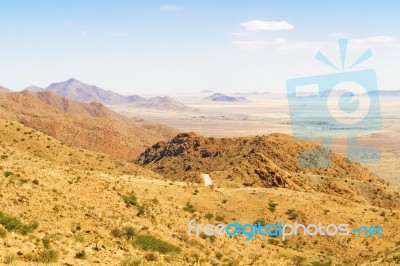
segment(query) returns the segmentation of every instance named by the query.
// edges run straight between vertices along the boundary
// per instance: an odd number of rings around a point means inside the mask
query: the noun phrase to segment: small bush
[[[111,230],[111,234],[113,237],[118,238],[123,236],[123,232],[122,230],[118,228],[115,228]]]
[[[9,177],[9,176],[13,175],[13,172],[9,171],[5,171],[4,174],[5,177]]]
[[[218,252],[215,253],[215,257],[219,260],[221,260],[223,256],[223,254],[222,253],[218,251]]]
[[[131,205],[136,206],[138,205],[138,202],[136,194],[135,194],[133,190],[132,192],[124,196],[123,195],[123,199],[127,206]]]
[[[393,255],[393,260],[397,262],[400,262],[400,255],[395,255],[394,257]]]
[[[209,213],[206,213],[208,214],[205,214],[205,218],[209,219],[213,218],[213,214]]]
[[[24,235],[30,233],[38,227],[37,223],[28,224],[24,224],[20,221],[14,217],[8,216],[0,212],[0,222],[4,227],[6,229],[10,231],[15,231]]]
[[[280,242],[278,240],[274,239],[268,239],[268,243],[274,245],[276,245]]]
[[[287,214],[289,216],[289,220],[294,220],[298,217],[298,213],[293,209],[289,209],[285,214]]]
[[[256,225],[258,225],[259,222],[261,226],[266,226],[267,224],[265,220],[265,219],[262,218],[257,220],[253,223]]]
[[[268,209],[272,212],[274,212],[276,210],[276,206],[279,205],[273,202],[269,202],[269,206]]]
[[[146,209],[146,205],[144,204],[139,205],[137,206],[138,210],[137,216],[141,216],[145,214]]]
[[[84,250],[80,251],[75,254],[75,258],[78,259],[86,259],[86,254]]]
[[[49,238],[46,237],[41,240],[43,245],[45,249],[50,249],[50,242]]]
[[[2,238],[6,237],[7,234],[7,230],[2,227],[0,227],[0,237]]]
[[[52,250],[44,250],[40,252],[39,252],[37,257],[37,261],[43,263],[50,263],[57,262],[58,258],[58,254],[56,251]]]
[[[169,253],[172,252],[177,252],[178,254],[182,250],[178,247],[162,240],[156,238],[156,237],[149,235],[139,235],[132,241],[132,245],[140,248],[147,251],[157,251],[163,254]]]
[[[217,215],[215,219],[216,221],[220,222],[224,222],[224,217],[222,216]]]
[[[134,228],[130,226],[127,226],[122,229],[123,235],[127,240],[131,240],[136,236],[136,232]]]
[[[188,212],[192,213],[196,212],[196,208],[190,203],[189,202],[186,204],[187,205],[183,207],[183,210]]]
[[[297,266],[303,265],[303,263],[307,260],[303,257],[299,256],[295,256],[294,259],[294,261],[295,265],[299,265]]]
[[[154,253],[149,253],[144,256],[144,258],[148,261],[157,261],[158,259],[157,255]]]
[[[133,259],[129,258],[128,259],[124,259],[120,264],[119,266],[139,266],[141,263],[141,261],[137,259]]]

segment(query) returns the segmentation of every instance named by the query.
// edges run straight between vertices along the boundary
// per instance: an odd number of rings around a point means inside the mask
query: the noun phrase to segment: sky
[[[69,0],[47,1],[0,0],[0,85],[16,90],[21,90],[31,85],[46,87],[51,83],[63,81],[73,77],[83,82],[128,95],[133,94],[196,92],[203,90],[210,90],[222,92],[286,92],[286,79],[337,73],[348,69],[333,69],[314,59],[319,50],[335,64],[341,66],[337,40],[345,38],[349,40],[345,67],[349,66],[369,47],[374,56],[351,70],[376,69],[379,89],[400,89],[400,81],[398,73],[400,69],[400,1],[323,1],[266,1],[240,0],[154,1],[150,0],[136,1]]]

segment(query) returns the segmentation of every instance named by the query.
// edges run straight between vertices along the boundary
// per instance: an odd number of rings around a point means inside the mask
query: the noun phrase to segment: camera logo
[[[338,73],[290,79],[286,82],[292,131],[294,137],[305,140],[320,140],[324,147],[320,150],[308,150],[303,152],[298,159],[299,166],[305,168],[329,168],[333,165],[331,151],[333,138],[340,137],[347,137],[347,157],[351,160],[359,162],[376,162],[380,160],[380,152],[375,148],[365,144],[358,143],[359,134],[371,133],[381,129],[382,125],[379,99],[379,95],[371,92],[377,90],[377,82],[375,70],[371,69],[354,71],[350,70],[372,56],[371,50],[367,49],[350,67],[346,68],[347,39],[338,40],[342,66],[340,71],[322,52],[317,52],[316,59],[338,71]]]

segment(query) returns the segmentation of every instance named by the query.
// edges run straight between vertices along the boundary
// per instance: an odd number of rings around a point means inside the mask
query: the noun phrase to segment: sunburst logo
[[[316,59],[328,66],[338,71],[332,74],[297,78],[287,80],[287,87],[292,133],[297,138],[309,140],[320,140],[329,151],[331,147],[332,139],[336,137],[347,137],[347,156],[352,160],[360,162],[377,162],[380,158],[380,152],[373,147],[359,144],[357,140],[360,134],[371,133],[380,130],[382,126],[379,100],[378,96],[372,96],[371,92],[377,90],[376,72],[372,69],[353,71],[352,69],[372,56],[372,52],[369,48],[361,54],[356,60],[347,67],[346,60],[348,43],[347,39],[338,40],[341,62],[341,67],[337,66],[320,51],[316,55]],[[333,166],[330,152],[324,151],[306,151],[299,158],[299,166],[306,168],[324,168]]]

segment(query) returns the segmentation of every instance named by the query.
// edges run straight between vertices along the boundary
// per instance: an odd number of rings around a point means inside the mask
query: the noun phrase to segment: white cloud
[[[382,35],[380,35],[376,36],[368,37],[366,40],[370,42],[377,43],[391,43],[395,41],[397,39],[394,37]]]
[[[286,21],[270,21],[254,20],[253,20],[245,22],[239,24],[243,27],[248,31],[270,31],[285,30],[289,30],[294,28],[294,26]]]
[[[172,4],[164,4],[166,5],[162,5],[159,7],[161,10],[171,12],[180,10],[181,8],[180,6]]]

